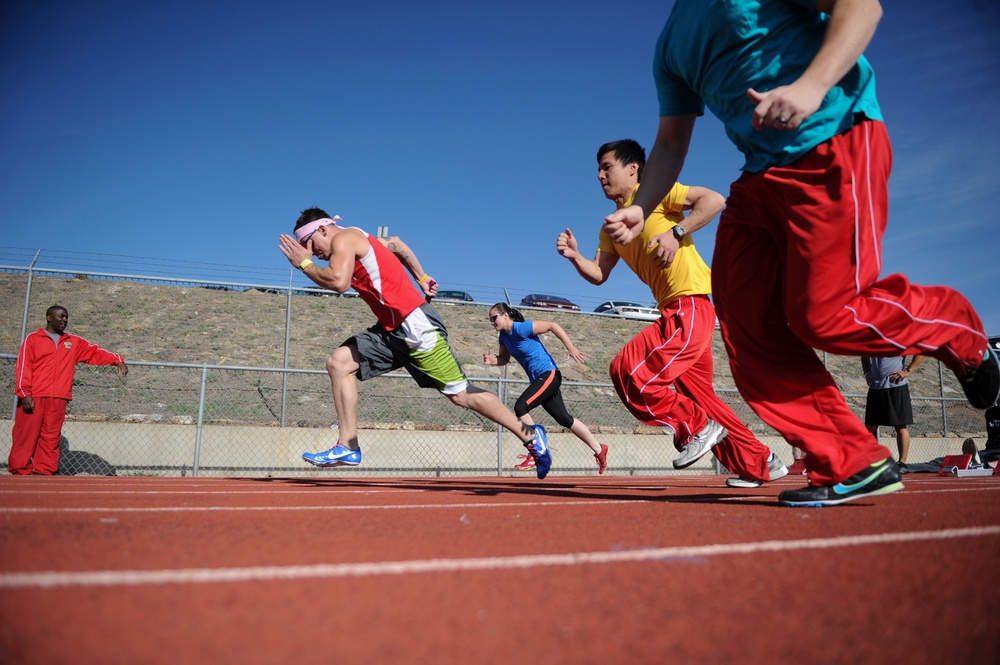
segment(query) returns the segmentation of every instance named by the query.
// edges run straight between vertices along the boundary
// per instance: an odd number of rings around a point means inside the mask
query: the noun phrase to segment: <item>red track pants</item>
[[[611,379],[623,403],[636,418],[649,425],[671,427],[676,433],[675,444],[682,445],[703,429],[710,417],[729,430],[729,435],[712,450],[727,469],[744,477],[769,481],[767,461],[771,451],[753,435],[725,402],[716,395],[713,385],[712,335],[716,319],[714,307],[707,296],[684,296],[675,300],[662,313],[661,318],[644,329],[625,346],[613,360],[610,367]]]
[[[881,356],[923,354],[937,358],[954,371],[979,364],[988,342],[981,322],[968,301],[952,288],[916,286],[898,274],[881,279],[881,240],[886,226],[891,147],[883,122],[863,121],[787,166],[744,175],[734,183],[719,225],[713,261],[713,292],[736,386],[755,412],[794,446],[804,449],[812,485],[839,483],[872,463],[890,456],[853,414],[814,349],[845,355]]]
[[[31,474],[52,475],[57,473],[60,453],[59,446],[68,402],[64,399],[49,397],[35,397],[33,413],[27,413],[19,405],[16,411],[14,426],[12,432],[12,446],[8,460],[8,471],[14,475],[26,475]]]

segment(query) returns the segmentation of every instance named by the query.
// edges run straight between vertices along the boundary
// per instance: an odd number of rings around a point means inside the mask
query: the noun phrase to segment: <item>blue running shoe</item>
[[[540,425],[533,425],[536,433],[533,441],[524,445],[531,454],[535,461],[535,468],[538,479],[544,479],[548,473],[550,469],[552,461],[551,456],[547,442],[547,436],[544,427]]]
[[[779,505],[795,507],[819,507],[837,505],[861,498],[882,495],[903,489],[899,467],[892,458],[887,458],[873,464],[840,483],[829,486],[809,486],[801,489],[785,490],[778,495]]]
[[[360,448],[353,450],[339,444],[326,451],[318,453],[303,453],[302,458],[307,462],[316,466],[325,467],[348,466],[356,466],[360,464],[362,460],[362,456]]]

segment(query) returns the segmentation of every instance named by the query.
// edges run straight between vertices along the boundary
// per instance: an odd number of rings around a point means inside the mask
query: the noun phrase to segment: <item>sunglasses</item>
[[[300,241],[300,245],[304,248],[308,249],[308,243],[311,238],[315,233],[317,231],[314,231],[308,235]]]
[[[497,320],[496,319],[504,315],[503,313],[499,313],[494,315],[489,316],[489,320],[492,324],[493,323]]]

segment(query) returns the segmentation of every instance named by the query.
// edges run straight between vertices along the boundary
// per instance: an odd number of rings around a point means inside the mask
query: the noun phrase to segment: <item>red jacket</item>
[[[82,362],[93,365],[115,365],[124,361],[121,356],[104,350],[81,337],[64,332],[56,344],[46,331],[41,328],[27,336],[22,345],[15,365],[15,393],[20,399],[27,396],[38,397],[52,397],[72,400],[72,389],[76,363]]]

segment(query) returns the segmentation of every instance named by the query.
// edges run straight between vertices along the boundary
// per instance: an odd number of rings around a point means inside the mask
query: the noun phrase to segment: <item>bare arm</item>
[[[594,260],[585,259],[579,251],[578,243],[571,230],[567,228],[557,239],[557,250],[561,256],[568,259],[574,266],[579,274],[590,283],[597,285],[603,284],[608,278],[618,260],[618,256],[604,252],[598,251]]]
[[[388,238],[377,238],[380,242],[397,256],[413,277],[425,294],[433,297],[437,292],[437,282],[424,271],[414,252],[397,236],[392,236]]]
[[[571,358],[578,363],[582,363],[586,360],[586,356],[576,348],[563,328],[558,324],[554,322],[534,320],[532,325],[533,333],[537,336],[549,332],[553,333],[563,344],[566,348]]]
[[[311,260],[313,253],[311,238],[305,248],[292,236],[285,234],[279,235],[279,248],[293,266],[300,267],[305,275],[320,287],[342,293],[349,289],[355,261],[369,251],[370,247],[366,236],[358,229],[345,229],[334,236],[331,243],[332,253],[327,267],[322,268]],[[308,260],[306,267],[301,268],[302,264]]]
[[[890,373],[890,381],[893,383],[899,383],[904,379],[909,378],[912,374],[924,361],[924,356],[920,355],[916,355],[912,357],[909,367],[903,369],[897,372]]]
[[[501,345],[498,351],[495,355],[488,350],[483,355],[483,361],[485,365],[492,366],[503,366],[509,363],[510,359],[510,354],[506,347]]]
[[[719,193],[704,187],[697,187],[691,186],[683,208],[691,211],[684,220],[678,224],[688,235],[707,225],[725,206],[725,198]],[[655,256],[657,264],[660,268],[666,268],[671,264],[679,248],[679,243],[675,236],[672,228],[666,232],[654,236],[649,243],[650,248],[656,247]]]
[[[642,231],[646,218],[667,195],[675,183],[685,161],[696,118],[694,115],[660,117],[657,136],[643,172],[643,180],[632,205],[618,210],[605,218],[604,229],[615,243],[626,245],[634,240]]]
[[[878,0],[817,0],[817,10],[831,15],[822,45],[810,64],[799,78],[789,85],[779,87],[765,93],[760,93],[752,89],[747,92],[749,98],[757,105],[753,117],[753,126],[759,130],[766,126],[778,129],[795,129],[819,108],[826,94],[856,64],[873,37],[882,15],[882,9]]]
[[[871,359],[867,357],[862,357],[861,360],[863,374],[866,380],[866,383],[870,386],[872,385],[872,381],[870,373],[871,367]]]

